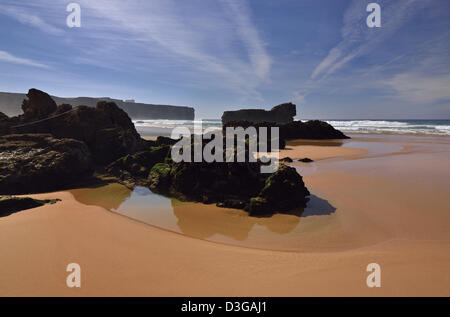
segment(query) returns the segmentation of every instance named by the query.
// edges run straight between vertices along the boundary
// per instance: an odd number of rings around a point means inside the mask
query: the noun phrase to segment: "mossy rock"
[[[165,158],[169,156],[171,151],[171,147],[167,145],[162,145],[158,146],[155,146],[150,148],[149,151],[155,160],[157,160],[161,163],[164,159]]]
[[[154,146],[149,148],[149,150],[127,155],[119,159],[112,163],[107,167],[107,171],[113,175],[120,177],[127,174],[124,171],[129,173],[134,176],[145,178],[147,178],[150,170],[155,164],[165,162],[171,162],[168,161],[170,153],[170,146],[164,145]]]
[[[266,199],[275,209],[277,211],[286,211],[300,207],[305,205],[307,200],[306,196],[310,195],[309,191],[306,188],[301,176],[296,172],[295,168],[284,165],[280,165],[279,169],[274,173],[272,174],[266,179],[264,188],[260,192],[259,196]]]
[[[170,165],[165,163],[156,163],[152,168],[150,172],[148,177],[149,185],[150,189],[160,192],[165,191],[168,187],[170,183],[169,181],[171,177],[171,169],[172,169]]]
[[[220,202],[216,204],[218,207],[227,208],[240,209],[244,209],[246,208],[248,204],[245,201],[237,199],[227,199],[222,202]]]
[[[263,215],[271,214],[275,213],[271,206],[267,199],[260,197],[254,197],[250,199],[250,202],[248,208],[250,215]]]

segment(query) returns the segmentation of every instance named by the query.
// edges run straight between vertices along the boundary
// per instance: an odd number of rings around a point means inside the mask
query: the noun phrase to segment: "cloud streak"
[[[330,50],[328,54],[313,71],[310,79],[325,79],[354,59],[372,52],[374,48],[390,37],[403,25],[413,17],[415,13],[428,4],[429,0],[388,1],[378,1],[382,9],[382,28],[367,28],[366,21],[367,16],[366,7],[370,1],[353,0],[350,6],[347,10],[344,16],[341,32],[342,40],[334,47]]]
[[[45,21],[39,16],[35,14],[31,13],[23,8],[14,6],[10,4],[8,5],[0,5],[0,13],[14,19],[22,24],[31,26],[36,28],[46,33],[53,35],[64,35],[64,30],[60,28],[54,26]]]
[[[23,58],[17,57],[5,51],[0,51],[0,62],[12,63],[17,64],[42,68],[48,68],[48,66],[32,60]]]
[[[103,28],[107,25],[111,27],[117,35],[113,42],[121,42],[120,36],[135,39],[136,48],[142,50],[142,59],[147,53],[149,57],[158,54],[161,59],[179,65],[190,73],[195,73],[196,79],[202,78],[208,85],[216,83],[243,94],[258,98],[257,86],[269,79],[272,62],[258,31],[252,21],[249,8],[245,1],[223,0],[216,2],[198,2],[202,7],[202,11],[197,10],[196,3],[188,4],[170,0],[154,0],[147,3],[136,1],[87,1],[79,1],[83,8],[89,8],[102,23]]]
[[[396,75],[393,78],[383,81],[383,84],[391,88],[395,93],[395,97],[409,102],[423,104],[432,104],[441,101],[450,100],[450,75],[428,76],[424,76],[423,74],[410,72]]]
[[[130,72],[135,71],[161,75],[153,80],[170,84],[170,78],[177,77],[176,85],[184,84],[189,87],[227,89],[246,98],[263,100],[257,88],[270,80],[272,61],[259,31],[252,20],[252,13],[246,0],[227,0],[209,1],[193,0],[189,2],[170,0],[153,0],[149,1],[133,0],[126,1],[118,0],[77,0],[81,6],[83,26],[75,32],[70,32],[49,23],[49,21],[64,21],[67,14],[64,9],[69,0],[41,0],[30,3],[18,3],[6,0],[6,4],[0,4],[0,13],[5,15],[25,25],[31,26],[47,34],[56,35],[71,34],[64,41],[73,47],[69,63],[80,64]],[[142,69],[145,64],[147,69]]]

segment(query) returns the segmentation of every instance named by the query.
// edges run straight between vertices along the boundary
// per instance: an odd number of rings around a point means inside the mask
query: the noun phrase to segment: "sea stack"
[[[270,111],[259,109],[245,109],[233,111],[225,111],[222,116],[222,122],[224,125],[230,122],[235,121],[247,121],[255,123],[267,123],[286,124],[294,121],[294,117],[296,114],[296,105],[291,103],[285,103],[273,107]]]

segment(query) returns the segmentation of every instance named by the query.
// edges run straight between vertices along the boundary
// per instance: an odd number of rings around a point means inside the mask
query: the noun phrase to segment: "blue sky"
[[[0,91],[25,92],[32,86],[58,96],[107,96],[120,99],[134,99],[141,102],[195,106],[197,118],[219,118],[224,110],[255,107],[268,109],[277,104],[290,101],[297,104],[298,118],[431,118],[450,119],[450,0],[380,0],[382,27],[369,29],[366,24],[366,4],[375,1],[357,0],[91,0],[68,1],[60,0],[1,0],[0,8]],[[66,23],[66,7],[72,1],[81,5],[81,28],[67,28]]]

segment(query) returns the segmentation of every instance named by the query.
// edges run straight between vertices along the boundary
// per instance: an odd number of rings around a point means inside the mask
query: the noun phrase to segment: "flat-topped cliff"
[[[122,109],[133,119],[160,119],[183,120],[194,120],[195,115],[194,108],[185,106],[161,105],[127,102],[122,100],[114,99],[107,97],[96,98],[88,97],[66,98],[51,96],[54,101],[58,104],[69,104],[73,106],[86,105],[84,106],[95,107],[98,102],[101,101],[113,102]],[[27,98],[26,94],[16,93],[0,92],[0,112],[2,112],[9,116],[15,116],[22,113],[21,106],[23,100]]]

